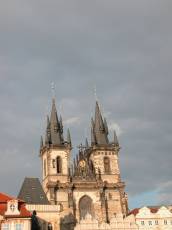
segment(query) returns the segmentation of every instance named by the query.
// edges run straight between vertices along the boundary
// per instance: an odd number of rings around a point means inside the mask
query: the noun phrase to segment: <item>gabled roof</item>
[[[15,199],[17,198],[14,198],[3,193],[0,193],[0,204],[3,203],[5,203],[10,200]]]
[[[23,200],[28,204],[49,204],[49,202],[44,192],[41,184],[38,178],[25,178],[18,196],[18,198]]]
[[[23,218],[26,217],[31,217],[31,213],[26,209],[24,201],[21,200],[10,196],[6,194],[2,193],[0,193],[0,215],[2,216],[14,218],[15,217]],[[7,210],[7,202],[11,200],[18,200],[18,207],[20,214],[18,215],[13,215],[9,216],[5,215],[5,213]]]

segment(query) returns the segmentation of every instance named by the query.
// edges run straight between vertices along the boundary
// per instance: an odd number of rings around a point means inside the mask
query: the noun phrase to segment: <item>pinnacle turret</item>
[[[60,124],[58,120],[57,112],[55,104],[55,99],[53,99],[52,102],[52,107],[50,120],[51,136],[51,141],[53,145],[61,145],[62,143],[61,131]]]
[[[63,123],[61,115],[58,120],[58,117],[55,103],[55,99],[53,97],[52,101],[52,105],[51,112],[50,120],[48,115],[47,118],[47,124],[45,138],[45,145],[47,146],[51,145],[52,146],[61,146],[65,144],[64,138],[63,135]],[[43,141],[42,139],[42,142],[44,145]],[[71,143],[71,140],[70,141]]]
[[[96,143],[95,135],[94,128],[94,121],[92,117],[91,122],[91,145],[95,145]]]
[[[104,119],[104,123],[105,131],[107,135],[109,134],[107,122],[105,117]]]
[[[67,141],[70,146],[72,146],[71,138],[70,131],[68,128],[67,133]]]
[[[89,148],[88,139],[86,137],[85,142],[85,148],[88,149]]]
[[[45,145],[47,145],[51,144],[51,136],[50,123],[49,116],[47,116],[47,125],[45,139]]]
[[[117,137],[115,129],[114,131],[114,140],[113,141],[114,145],[119,146],[118,138]]]

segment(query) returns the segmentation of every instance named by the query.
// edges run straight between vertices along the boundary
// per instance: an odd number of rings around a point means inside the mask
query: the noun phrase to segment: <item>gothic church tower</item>
[[[104,195],[106,199],[108,208],[108,215],[109,217],[116,213],[121,213],[124,215],[126,215],[128,211],[128,205],[127,196],[124,190],[125,186],[124,182],[121,181],[118,158],[120,148],[116,133],[114,129],[113,139],[110,143],[108,136],[109,132],[107,123],[105,117],[103,120],[98,103],[96,101],[95,114],[95,118],[91,120],[91,138],[90,157],[97,173],[101,175],[101,178],[104,183]]]
[[[66,185],[69,181],[69,172],[70,156],[72,147],[71,146],[71,142],[69,130],[68,129],[67,139],[65,142],[63,135],[63,127],[61,115],[59,120],[58,116],[55,103],[55,99],[52,99],[52,106],[50,120],[47,115],[47,125],[45,137],[45,142],[41,137],[40,155],[42,162],[42,174],[43,182],[42,180],[43,188],[51,204],[56,204],[60,201],[65,209],[68,205],[68,198],[67,191],[65,191]]]

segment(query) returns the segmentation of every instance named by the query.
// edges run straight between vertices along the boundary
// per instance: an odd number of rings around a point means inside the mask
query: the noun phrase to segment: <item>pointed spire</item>
[[[60,124],[58,120],[57,112],[55,104],[55,100],[53,97],[52,101],[52,105],[51,116],[50,120],[51,136],[51,140],[53,145],[59,145],[63,144],[63,140],[61,139],[63,139],[61,135],[61,131],[60,128],[61,130]]]
[[[52,106],[51,115],[50,119],[51,127],[55,129],[54,130],[58,131],[59,125],[57,114],[56,105],[55,104],[55,100],[53,97],[52,102]]]
[[[117,137],[115,129],[114,131],[114,141],[113,141],[116,146],[119,146],[118,138]]]
[[[71,140],[70,130],[68,128],[67,133],[67,141],[70,146],[72,145]]]
[[[105,125],[103,121],[103,120],[99,107],[97,100],[96,102],[95,113],[94,130],[95,137],[97,144],[103,145],[107,145],[109,143],[108,138],[108,129],[107,124],[105,119]]]
[[[104,130],[104,126],[102,117],[99,107],[98,102],[96,101],[95,116],[95,129],[98,129],[95,131],[99,131],[97,130],[102,131]]]
[[[50,124],[49,116],[47,116],[47,125],[45,139],[45,144],[47,145],[51,144],[51,137]]]

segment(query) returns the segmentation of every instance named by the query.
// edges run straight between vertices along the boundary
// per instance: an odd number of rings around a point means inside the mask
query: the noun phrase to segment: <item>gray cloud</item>
[[[58,112],[62,114],[64,121],[71,121],[75,118],[75,122],[65,124],[65,130],[70,126],[73,142],[76,147],[89,133],[90,119],[93,115],[94,105],[94,88],[96,84],[98,97],[103,112],[107,117],[109,124],[117,124],[122,131],[119,138],[122,147],[120,157],[120,162],[122,178],[126,181],[129,197],[144,192],[156,190],[161,185],[171,180],[171,168],[172,156],[171,152],[172,126],[172,110],[170,105],[172,93],[171,78],[172,73],[171,22],[172,18],[170,9],[172,5],[171,0],[119,1],[52,1],[24,1],[16,0],[12,2],[7,0],[0,4],[0,105],[1,110],[0,117],[0,180],[3,191],[12,194],[17,194],[24,176],[41,176],[40,160],[38,156],[40,134],[44,133],[46,116],[51,106],[51,82],[55,81]],[[164,193],[163,189],[158,192],[162,199]],[[159,197],[156,202],[164,202]],[[166,187],[166,192],[170,191],[170,187]],[[74,149],[73,154],[77,151]]]

